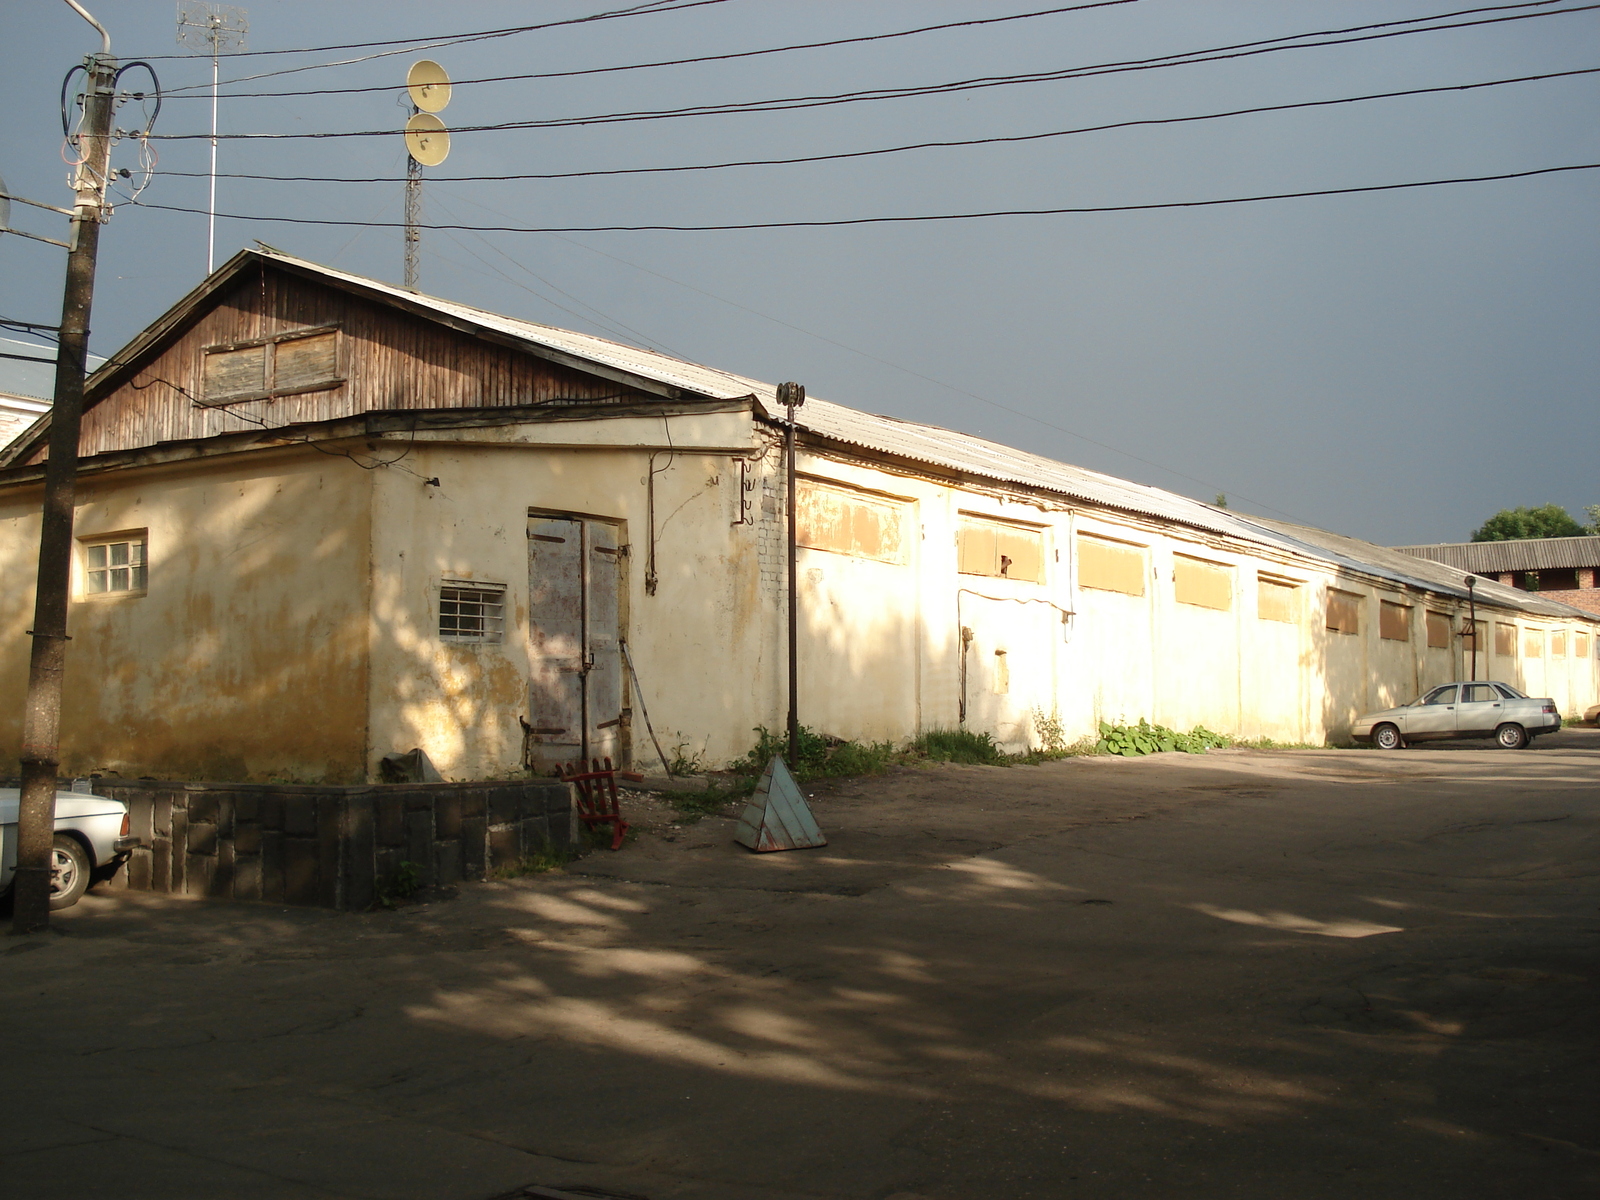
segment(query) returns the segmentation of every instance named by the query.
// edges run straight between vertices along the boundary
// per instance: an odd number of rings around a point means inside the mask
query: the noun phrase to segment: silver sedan
[[[121,800],[58,790],[51,864],[50,908],[61,909],[76,904],[99,873],[108,873],[124,860],[138,840],[130,835],[128,807]],[[0,895],[10,891],[16,867],[20,789],[0,788]]]
[[[1529,698],[1511,685],[1490,681],[1459,681],[1434,687],[1413,703],[1359,716],[1351,728],[1356,741],[1369,742],[1381,749],[1395,749],[1421,741],[1466,738],[1493,738],[1505,749],[1520,749],[1530,744],[1532,738],[1562,728],[1562,718],[1553,698]]]

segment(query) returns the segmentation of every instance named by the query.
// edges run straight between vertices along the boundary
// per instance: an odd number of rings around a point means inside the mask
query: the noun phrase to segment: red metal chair
[[[558,768],[559,778],[575,786],[579,817],[588,829],[610,824],[613,830],[610,849],[614,851],[621,847],[630,825],[621,815],[616,783],[617,771],[608,757],[603,760],[592,760],[587,766],[580,760]]]

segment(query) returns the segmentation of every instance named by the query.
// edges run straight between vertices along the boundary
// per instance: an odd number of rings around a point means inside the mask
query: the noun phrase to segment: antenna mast
[[[248,31],[248,20],[244,9],[230,5],[205,3],[200,0],[180,0],[177,9],[177,41],[179,45],[210,47],[212,64],[210,162],[207,269],[208,276],[213,270],[215,233],[219,57],[221,53],[242,51],[245,47],[245,35]]]
[[[430,60],[418,60],[407,72],[407,91],[412,111],[404,135],[408,153],[405,191],[404,286],[411,291],[418,288],[422,197],[422,167],[440,165],[450,152],[450,137],[446,126],[435,114],[449,104],[452,89],[447,74],[439,64]]]

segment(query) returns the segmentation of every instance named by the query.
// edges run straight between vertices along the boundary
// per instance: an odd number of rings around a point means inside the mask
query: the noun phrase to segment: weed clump
[[[732,773],[760,775],[774,755],[782,757],[798,780],[880,773],[896,761],[897,755],[892,742],[866,743],[826,736],[801,725],[798,740],[798,762],[789,762],[787,736],[756,726],[757,742],[747,755],[729,766]]]
[[[1100,737],[1095,746],[1095,752],[1124,756],[1137,756],[1167,752],[1202,753],[1214,747],[1225,747],[1231,744],[1231,738],[1199,726],[1187,733],[1181,733],[1161,725],[1151,725],[1142,717],[1137,725],[1113,724],[1103,721],[1099,724]]]
[[[988,732],[978,733],[964,729],[935,728],[924,732],[911,742],[909,749],[912,754],[929,761],[969,764],[1006,765],[1009,760]]]

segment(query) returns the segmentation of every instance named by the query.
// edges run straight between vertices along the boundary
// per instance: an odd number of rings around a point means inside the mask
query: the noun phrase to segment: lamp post
[[[1475,587],[1477,580],[1475,576],[1470,574],[1465,577],[1465,582],[1469,595],[1469,626],[1471,631],[1469,681],[1475,681],[1476,659],[1479,636],[1475,613]]]

